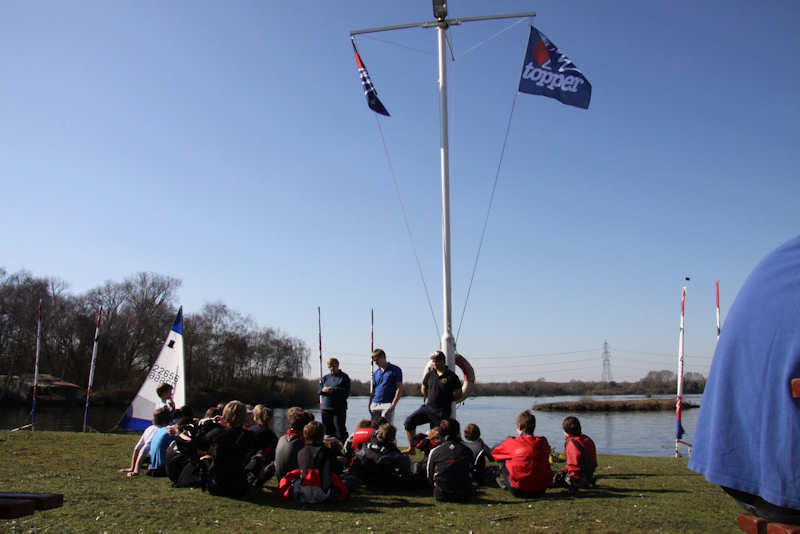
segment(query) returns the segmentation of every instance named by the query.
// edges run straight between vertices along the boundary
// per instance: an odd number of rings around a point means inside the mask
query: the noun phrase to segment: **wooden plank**
[[[738,516],[737,521],[739,529],[749,534],[766,534],[767,530],[767,520],[750,514],[743,513]]]
[[[0,519],[12,519],[33,514],[36,508],[36,502],[32,500],[18,499],[6,499],[0,498]]]
[[[6,492],[0,492],[0,499],[9,500],[29,500],[34,501],[37,510],[45,510],[60,507],[63,505],[63,494],[45,493]]]

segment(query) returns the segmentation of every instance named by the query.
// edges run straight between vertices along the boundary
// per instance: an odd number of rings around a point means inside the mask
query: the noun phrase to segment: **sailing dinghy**
[[[162,383],[167,383],[173,385],[173,399],[177,408],[185,405],[185,381],[183,339],[182,333],[183,315],[181,306],[178,312],[175,321],[156,360],[137,394],[128,408],[118,426],[122,429],[142,431],[152,424],[153,412],[163,404],[156,392],[156,388]]]

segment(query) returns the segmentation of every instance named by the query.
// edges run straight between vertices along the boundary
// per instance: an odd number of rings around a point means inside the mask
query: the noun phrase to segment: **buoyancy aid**
[[[286,474],[279,482],[278,490],[280,498],[286,500],[293,499],[299,502],[309,503],[340,502],[346,499],[349,494],[349,490],[338,475],[321,467],[326,460],[323,455],[330,454],[323,446],[318,450],[310,464],[314,467],[309,467],[305,469],[295,469]],[[328,472],[327,476],[323,475],[323,471]]]
[[[552,484],[553,474],[549,462],[550,447],[545,437],[537,437],[526,433],[518,437],[509,437],[502,443],[492,450],[492,455],[496,461],[505,461],[505,466],[509,473],[509,481],[514,488],[526,492],[542,492]]]
[[[569,472],[571,478],[583,480],[589,480],[593,475],[597,465],[596,450],[595,444],[591,438],[585,435],[579,436],[570,436],[565,439],[565,455],[567,465],[561,470]]]
[[[353,432],[352,445],[353,451],[357,451],[366,443],[370,441],[376,429],[372,427],[366,427],[357,429]]]

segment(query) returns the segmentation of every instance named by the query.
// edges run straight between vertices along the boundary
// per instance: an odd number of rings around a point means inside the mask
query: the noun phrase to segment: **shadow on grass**
[[[344,502],[317,504],[304,504],[291,500],[284,500],[280,498],[274,488],[265,488],[264,491],[258,492],[253,491],[248,497],[247,501],[256,504],[281,509],[353,514],[373,514],[377,512],[384,511],[388,508],[401,507],[408,509],[430,507],[434,505],[432,496],[426,492],[418,491],[399,492],[379,495],[370,493],[363,488],[356,489]],[[430,497],[430,502],[419,502],[419,498]]]

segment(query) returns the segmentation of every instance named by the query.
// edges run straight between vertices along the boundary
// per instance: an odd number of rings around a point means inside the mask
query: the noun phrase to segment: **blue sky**
[[[430,2],[4,2],[0,8],[0,117],[1,267],[64,279],[75,294],[143,270],[181,278],[180,300],[189,314],[215,301],[306,341],[312,351],[312,376],[317,373],[317,306],[321,306],[325,357],[336,354],[352,377],[365,378],[369,373],[369,308],[375,309],[375,342],[415,381],[439,340],[412,252],[417,250],[438,322],[441,326],[441,251],[438,102],[434,30],[413,29],[357,39],[359,49],[391,118],[379,118],[414,237],[410,245],[374,115],[365,105],[348,36],[350,30],[431,19]],[[634,381],[652,369],[675,369],[680,315],[680,287],[688,275],[686,369],[707,374],[715,344],[714,280],[720,280],[723,319],[746,275],[767,252],[797,234],[800,221],[796,124],[800,9],[795,2],[483,2],[450,1],[451,17],[536,10],[534,24],[572,58],[594,86],[588,112],[537,96],[518,96],[486,238],[457,347],[475,366],[479,380],[600,379],[603,340],[609,340],[613,378]],[[528,37],[528,20],[507,29],[514,21],[469,23],[450,30],[457,60],[449,65],[454,325],[458,325]]]

